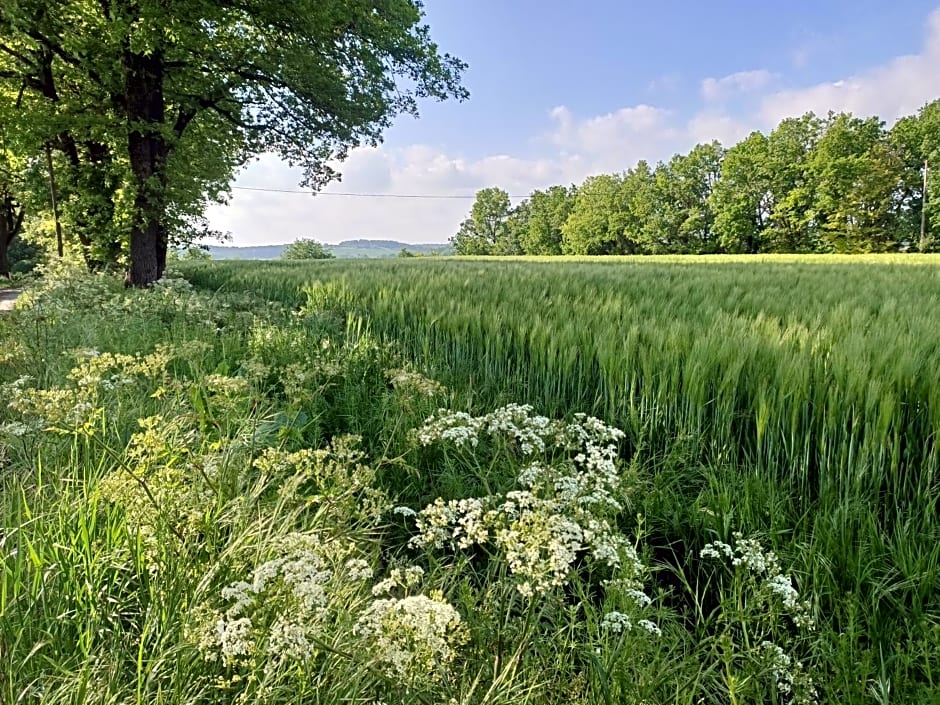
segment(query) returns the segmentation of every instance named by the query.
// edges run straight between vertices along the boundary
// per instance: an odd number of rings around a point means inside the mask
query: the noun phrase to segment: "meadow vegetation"
[[[937,702],[940,697],[940,539],[935,370],[940,352],[931,324],[940,273],[931,257],[841,260],[543,262],[405,259],[380,262],[181,263],[186,279],[169,277],[150,290],[130,292],[109,276],[52,269],[0,322],[0,483],[0,701],[12,703],[688,703]]]

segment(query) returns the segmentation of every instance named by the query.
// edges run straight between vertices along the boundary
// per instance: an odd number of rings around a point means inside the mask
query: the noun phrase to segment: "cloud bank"
[[[387,195],[470,196],[482,187],[498,186],[521,198],[536,188],[580,182],[590,174],[623,171],[642,159],[654,162],[691,148],[694,144],[716,139],[729,146],[756,129],[769,130],[784,118],[807,112],[849,111],[862,116],[877,115],[890,123],[940,95],[940,7],[927,18],[925,38],[919,53],[897,57],[849,77],[804,87],[777,87],[782,78],[760,68],[700,80],[702,103],[696,113],[684,116],[669,108],[645,104],[630,105],[604,115],[580,116],[565,105],[548,108],[543,124],[532,129],[539,149],[536,158],[497,153],[474,160],[420,144],[354,149],[341,167],[343,179],[315,197],[301,194],[235,190],[229,204],[210,208],[208,215],[212,227],[232,234],[235,245],[283,243],[307,236],[333,244],[350,238],[391,239],[415,243],[444,242],[453,234],[469,210],[472,200],[444,198],[358,198],[331,194],[350,192]],[[268,154],[249,166],[236,182],[236,186],[296,190],[300,175]],[[745,95],[751,108],[735,113],[723,106]]]

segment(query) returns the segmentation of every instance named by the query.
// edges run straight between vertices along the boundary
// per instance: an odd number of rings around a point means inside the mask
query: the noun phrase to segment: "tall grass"
[[[822,625],[816,649],[845,702],[912,702],[940,698],[940,487],[938,442],[940,427],[940,337],[935,326],[940,294],[940,259],[928,256],[841,258],[792,256],[773,258],[669,258],[554,261],[474,260],[339,261],[312,265],[272,263],[214,263],[190,267],[187,274],[202,287],[250,291],[297,306],[311,300],[317,307],[367,317],[374,332],[398,345],[425,370],[457,392],[462,405],[480,410],[507,401],[529,402],[550,416],[582,411],[595,414],[627,431],[626,456],[649,470],[651,479],[639,503],[658,559],[669,569],[677,605],[683,608],[680,585],[701,579],[693,551],[715,536],[727,541],[733,529],[764,534],[816,588]]]

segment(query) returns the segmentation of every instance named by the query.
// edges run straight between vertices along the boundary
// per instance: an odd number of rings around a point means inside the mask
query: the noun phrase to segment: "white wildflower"
[[[621,612],[613,611],[605,614],[601,622],[601,628],[615,633],[620,633],[631,630],[633,625],[629,616]]]
[[[439,596],[416,595],[399,599],[382,599],[374,601],[361,615],[354,628],[354,634],[367,640],[375,660],[382,665],[388,675],[409,684],[416,679],[434,679],[440,675],[440,671],[455,659],[458,647],[467,639],[459,613]]]
[[[357,581],[364,581],[373,578],[373,570],[367,561],[360,559],[348,559],[345,564],[345,571],[350,580]]]
[[[216,627],[216,636],[221,652],[223,664],[227,666],[237,664],[245,657],[249,656],[255,646],[251,639],[252,621],[248,618],[244,617],[229,621],[219,618]]]

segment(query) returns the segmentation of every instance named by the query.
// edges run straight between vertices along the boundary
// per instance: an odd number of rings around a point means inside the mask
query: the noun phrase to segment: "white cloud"
[[[753,131],[753,127],[726,114],[711,112],[703,112],[696,115],[689,121],[687,129],[689,135],[694,143],[702,143],[717,140],[723,145],[730,147],[740,141]]]
[[[705,100],[711,102],[721,101],[735,94],[753,92],[765,87],[772,82],[774,78],[773,74],[765,70],[753,70],[734,73],[721,78],[707,78],[702,81],[701,88],[702,95]]]
[[[847,110],[863,115],[876,114],[889,121],[915,110],[940,94],[940,8],[927,19],[927,37],[920,53],[900,57],[846,79],[793,90],[767,92],[775,77],[764,71],[747,71],[702,82],[703,106],[689,117],[667,108],[646,104],[633,105],[596,116],[580,116],[564,105],[549,110],[545,125],[532,131],[538,135],[538,155],[528,158],[510,154],[495,154],[475,159],[423,145],[355,149],[341,166],[343,181],[330,185],[318,196],[235,190],[229,205],[213,207],[208,214],[214,228],[233,232],[235,245],[288,242],[303,236],[333,243],[356,238],[385,238],[411,242],[445,242],[456,230],[473,200],[445,199],[357,198],[327,194],[345,192],[380,194],[471,195],[481,188],[498,185],[517,197],[553,184],[578,183],[590,174],[623,171],[642,159],[654,162],[715,138],[730,146],[755,129],[770,129],[784,117],[809,111]],[[268,155],[249,166],[236,185],[294,190],[301,175]],[[747,93],[755,107],[740,114],[730,114],[720,100]]]
[[[546,140],[554,145],[567,160],[566,171],[570,172],[570,180],[579,181],[591,173],[621,171],[632,166],[640,159],[657,160],[682,144],[684,132],[674,112],[642,103],[603,115],[578,120],[566,106],[552,109],[553,128]]]
[[[820,84],[806,88],[778,92],[768,96],[762,102],[760,117],[764,128],[776,125],[782,118],[801,115],[808,111],[825,114],[830,110],[851,112],[862,116],[877,115],[890,123],[898,118],[915,112],[926,102],[940,96],[940,8],[927,17],[925,42],[920,53],[898,57],[884,65],[872,68],[849,78]]]

